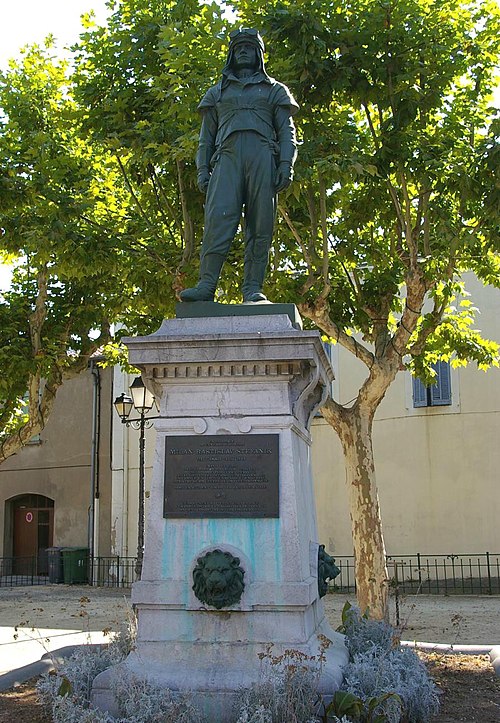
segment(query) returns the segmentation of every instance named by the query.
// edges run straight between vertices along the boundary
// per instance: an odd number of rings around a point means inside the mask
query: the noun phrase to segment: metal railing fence
[[[90,577],[93,585],[103,587],[126,588],[131,587],[132,583],[137,580],[136,570],[137,558],[131,557],[109,556],[111,557],[98,557],[93,560]]]
[[[0,587],[46,585],[48,578],[46,566],[43,567],[41,572],[39,572],[39,556],[24,556],[22,557],[6,557],[0,558]]]
[[[25,557],[0,557],[0,587],[8,587],[42,585],[65,582],[83,584],[87,583],[97,586],[119,588],[129,588],[136,579],[136,558],[115,556],[103,557],[97,557],[90,561],[84,574],[87,582],[82,581],[80,571],[75,579],[64,574],[62,562],[58,565],[50,563],[48,567],[46,562],[41,566],[40,561],[40,556],[27,556]]]
[[[411,555],[387,555],[387,564],[391,588],[399,594],[436,594],[451,595],[500,594],[500,553],[487,552],[475,554],[426,555],[418,553]],[[40,561],[40,556],[0,558],[0,587],[43,585],[64,581],[64,577],[53,578],[54,567],[47,571],[46,562]],[[94,558],[88,568],[88,580],[91,585],[114,588],[129,588],[136,579],[136,557],[107,556]],[[341,572],[329,586],[329,591],[336,593],[352,593],[356,591],[354,558],[350,556],[335,556],[335,562]]]
[[[417,553],[413,555],[391,555],[386,557],[391,588],[401,594],[436,594],[451,595],[500,594],[500,553],[487,553],[439,554],[434,555]],[[356,591],[354,558],[350,556],[335,557],[335,562],[341,572],[329,586],[329,592],[352,593]]]

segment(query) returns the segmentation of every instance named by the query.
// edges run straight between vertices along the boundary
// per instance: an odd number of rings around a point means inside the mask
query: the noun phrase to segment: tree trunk
[[[362,614],[367,610],[371,618],[388,620],[388,578],[379,502],[376,482],[372,440],[373,412],[364,410],[357,405],[344,416],[338,431],[344,451],[347,482],[350,494],[350,511],[356,570],[357,600]]]

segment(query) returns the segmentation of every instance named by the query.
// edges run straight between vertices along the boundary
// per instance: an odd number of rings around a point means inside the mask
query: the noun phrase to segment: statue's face
[[[234,48],[233,55],[233,65],[236,70],[249,69],[258,69],[258,58],[256,46],[249,42],[241,42]]]

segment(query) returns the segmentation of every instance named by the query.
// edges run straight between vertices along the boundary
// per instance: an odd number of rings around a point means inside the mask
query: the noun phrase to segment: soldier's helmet
[[[235,47],[239,44],[244,42],[248,42],[255,46],[257,51],[258,65],[258,69],[267,76],[264,65],[264,43],[258,31],[252,28],[240,27],[230,33],[230,38],[228,54],[225,66],[223,70],[223,75],[227,75],[232,67]]]
[[[251,28],[241,27],[230,33],[230,37],[229,52],[237,45],[243,42],[249,42],[255,45],[263,55],[265,48],[262,38],[257,30]]]

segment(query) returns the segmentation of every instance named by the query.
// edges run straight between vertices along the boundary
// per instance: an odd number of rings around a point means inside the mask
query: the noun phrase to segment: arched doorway
[[[34,494],[27,494],[9,500],[12,512],[13,528],[13,540],[14,574],[26,574],[30,572],[37,575],[48,575],[48,569],[47,548],[52,547],[53,541],[54,501],[42,495]]]

